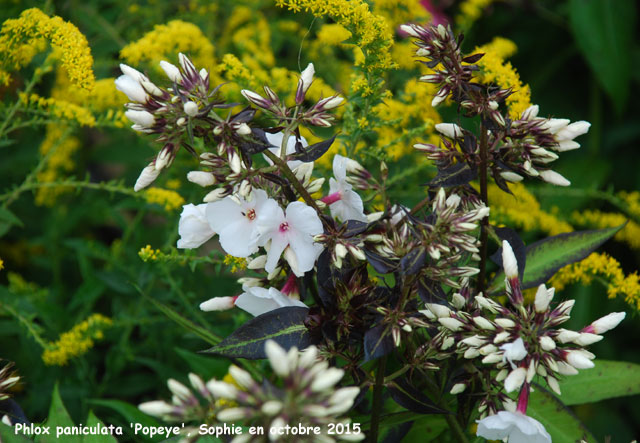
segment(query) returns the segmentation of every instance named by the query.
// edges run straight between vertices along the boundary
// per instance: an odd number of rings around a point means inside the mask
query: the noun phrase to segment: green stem
[[[458,442],[463,443],[468,443],[468,439],[463,428],[456,418],[455,414],[448,413],[443,415],[451,431]],[[435,382],[429,376],[423,377],[427,383],[427,390],[431,398],[436,404],[438,406],[445,410],[449,410],[449,407],[444,400],[439,394],[440,390]]]
[[[378,439],[379,427],[382,408],[382,395],[384,384],[384,376],[387,356],[385,355],[379,360],[373,394],[371,424],[368,439],[368,443],[377,443]]]
[[[480,132],[480,144],[479,148],[480,154],[479,177],[481,198],[484,204],[488,206],[487,166],[487,157],[488,143],[485,125],[481,123]],[[488,249],[488,216],[482,219],[482,223],[480,239],[480,260],[478,282],[478,292],[484,291],[485,286],[487,253]]]
[[[13,118],[15,114],[18,110],[20,106],[21,101],[19,94],[17,99],[9,110],[2,123],[0,127],[0,141],[6,133],[6,130],[10,123],[13,123]],[[28,94],[33,88],[41,76],[41,70],[36,69],[32,77],[25,87],[23,93]]]
[[[277,165],[279,169],[282,173],[289,181],[303,199],[307,204],[315,209],[319,214],[322,212],[317,205],[314,200],[303,186],[298,180],[288,166],[286,162],[277,156],[267,149],[263,152],[273,163]]]

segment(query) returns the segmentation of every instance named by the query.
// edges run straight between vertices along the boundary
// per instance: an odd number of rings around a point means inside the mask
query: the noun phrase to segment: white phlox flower
[[[206,212],[207,204],[203,204],[197,205],[189,204],[183,206],[183,210],[180,216],[178,232],[179,231],[180,238],[177,243],[177,247],[183,249],[190,249],[199,247],[215,235],[215,231],[211,227],[205,214]]]
[[[268,148],[272,153],[281,158],[281,149],[284,136],[284,132],[279,132],[274,134],[269,133],[265,133],[268,142],[275,147],[273,148]],[[296,152],[295,148],[296,140],[296,136],[290,136],[287,142],[287,148],[286,155],[294,154]],[[292,160],[287,162],[288,167],[292,170],[304,163],[299,160]],[[301,135],[300,140],[303,147],[307,147],[309,142]],[[274,163],[264,155],[265,160],[271,165]]]
[[[291,202],[286,209],[286,214],[274,200],[268,200],[262,208],[258,220],[259,237],[257,246],[264,246],[270,242],[265,269],[269,273],[274,271],[283,252],[288,263],[296,276],[301,276],[306,272],[312,269],[322,250],[322,246],[314,242],[313,237],[323,232],[322,223],[314,209],[301,202]]]
[[[139,103],[145,103],[149,97],[148,93],[142,85],[143,82],[149,82],[149,80],[146,76],[135,69],[125,64],[121,64],[120,67],[123,74],[115,80],[116,89],[126,94],[131,101]]]
[[[503,352],[503,362],[508,361],[513,369],[515,366],[514,361],[520,361],[527,356],[527,352],[522,338],[518,338],[518,339],[511,343],[506,343],[499,347]]]
[[[364,211],[363,203],[361,198],[356,192],[352,190],[352,186],[347,182],[346,176],[349,159],[339,155],[335,155],[333,161],[333,171],[335,178],[330,178],[330,191],[328,195],[321,200],[330,206],[331,215],[341,221],[354,220],[364,222],[368,221]]]
[[[295,299],[284,294],[276,288],[248,287],[243,287],[244,292],[234,301],[236,306],[248,312],[254,316],[258,316],[267,312],[283,307],[295,306],[302,307],[307,307],[304,303],[299,300]]]
[[[505,439],[509,443],[551,443],[551,438],[549,434],[541,423],[533,418],[519,412],[500,411],[495,415],[489,416],[481,420],[477,420],[478,426],[476,435],[491,440],[501,440]]]
[[[206,217],[210,225],[219,235],[221,245],[225,252],[236,257],[246,257],[256,252],[258,248],[257,241],[259,233],[257,220],[262,213],[268,201],[276,205],[278,204],[269,198],[264,190],[257,189],[246,199],[235,196],[228,196],[221,200],[208,204],[206,211]]]

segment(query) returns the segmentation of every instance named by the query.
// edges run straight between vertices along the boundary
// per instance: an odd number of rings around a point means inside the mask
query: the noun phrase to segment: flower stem
[[[380,419],[382,410],[382,394],[384,382],[384,376],[387,356],[385,355],[379,360],[373,394],[371,424],[368,439],[368,443],[377,443]]]
[[[308,205],[313,207],[320,215],[321,211],[316,204],[314,200],[307,191],[304,187],[297,179],[285,161],[281,159],[277,156],[267,149],[263,153],[276,165],[282,173],[289,181],[303,199]]]
[[[487,182],[487,155],[488,143],[485,125],[481,123],[480,132],[480,144],[479,148],[480,158],[479,172],[480,190],[481,198],[484,204],[488,207],[488,198],[487,191],[488,187]],[[481,223],[480,246],[480,259],[478,283],[478,292],[484,291],[485,286],[487,253],[488,249],[488,226],[489,218],[483,218]]]

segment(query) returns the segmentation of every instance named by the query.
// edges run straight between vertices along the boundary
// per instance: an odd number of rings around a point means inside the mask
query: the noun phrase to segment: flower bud
[[[198,106],[195,102],[191,101],[187,101],[184,105],[183,107],[184,111],[188,116],[193,117],[197,115],[199,110]]]
[[[506,277],[510,279],[518,277],[518,266],[516,258],[509,242],[503,239],[502,246],[502,262],[504,269]]]
[[[590,326],[593,328],[593,332],[597,334],[601,334],[606,332],[614,328],[625,318],[626,314],[625,312],[615,312],[607,315],[593,322]]]
[[[592,368],[596,365],[586,356],[589,354],[585,354],[585,351],[577,350],[567,351],[566,357],[566,361],[572,366],[577,369],[585,369]]]
[[[141,411],[149,415],[156,416],[161,416],[171,414],[175,409],[175,407],[163,401],[157,400],[159,401],[153,401],[142,403],[138,407]]]
[[[214,175],[208,172],[200,171],[190,171],[187,175],[187,180],[200,186],[205,187],[213,185],[215,183],[215,179]]]
[[[454,139],[462,136],[462,129],[457,124],[451,123],[440,123],[435,125],[435,129],[442,134],[449,138]]]
[[[180,84],[182,80],[182,76],[180,72],[179,68],[172,64],[163,60],[159,63],[161,67],[169,79],[173,82]]]
[[[138,192],[143,189],[150,185],[160,174],[160,170],[156,168],[153,162],[147,166],[143,169],[134,186],[134,191]]]
[[[215,297],[208,300],[200,304],[199,306],[202,311],[218,311],[227,310],[233,308],[235,304],[235,297],[224,296],[222,297]]]
[[[535,297],[534,303],[535,311],[539,313],[543,313],[548,310],[549,304],[553,297],[555,292],[555,288],[551,288],[547,289],[545,284],[541,284],[538,288]]]
[[[571,183],[564,177],[558,173],[554,171],[550,170],[543,170],[545,171],[540,171],[539,175],[545,182],[559,186],[569,186]]]
[[[527,369],[520,367],[509,373],[505,380],[505,389],[506,393],[512,392],[520,388],[524,382],[526,378],[527,374]]]

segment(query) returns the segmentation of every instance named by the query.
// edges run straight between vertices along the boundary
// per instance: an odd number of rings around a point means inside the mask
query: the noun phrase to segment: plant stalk
[[[277,156],[267,149],[263,152],[274,164],[278,166],[283,175],[287,178],[292,185],[307,204],[312,207],[320,214],[322,211],[318,207],[314,200],[307,191],[304,187],[298,180],[288,166],[286,162]]]
[[[481,123],[480,132],[480,144],[479,148],[480,154],[479,177],[481,198],[484,204],[488,207],[488,197],[487,190],[488,186],[487,181],[487,157],[488,143],[485,125]],[[482,292],[485,288],[486,272],[486,266],[488,246],[488,228],[489,220],[487,216],[481,220],[480,249],[480,259],[478,283],[478,292]]]
[[[379,426],[382,410],[382,395],[384,383],[384,376],[387,356],[386,355],[380,358],[377,371],[373,394],[371,424],[369,434],[367,441],[370,443],[377,443],[378,439]]]

